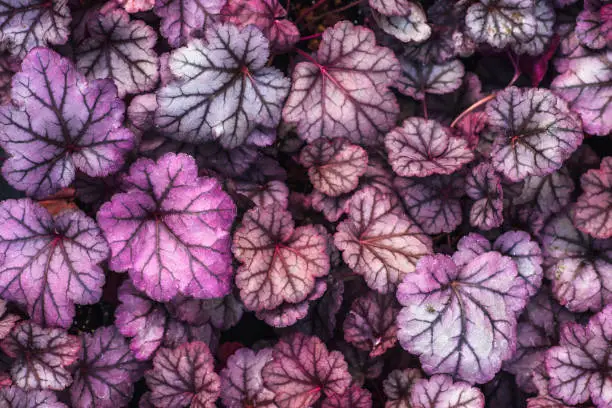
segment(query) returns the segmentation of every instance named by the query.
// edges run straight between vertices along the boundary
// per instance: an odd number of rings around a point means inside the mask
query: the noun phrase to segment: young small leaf
[[[219,15],[227,0],[155,0],[155,6],[154,11],[161,19],[160,32],[168,41],[171,46],[176,48],[187,44],[189,40],[193,38],[196,31],[209,28],[213,24],[220,19]]]
[[[484,230],[489,230],[497,227],[501,225],[503,221],[503,192],[500,178],[495,172],[491,164],[484,162],[473,168],[471,173],[466,177],[466,194],[475,201],[470,211],[470,224],[475,227]]]
[[[267,348],[256,352],[247,348],[241,348],[228,358],[226,367],[220,372],[221,382],[221,399],[225,407],[230,408],[242,408],[250,406],[254,406],[264,408],[275,408],[274,397],[274,393],[265,387],[262,376],[262,370],[267,363],[272,360],[272,349]]]

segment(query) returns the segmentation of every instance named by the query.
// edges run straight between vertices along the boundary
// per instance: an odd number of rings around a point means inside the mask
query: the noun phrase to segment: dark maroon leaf
[[[383,389],[385,394],[388,399],[385,405],[385,408],[411,408],[410,401],[409,403],[412,388],[415,382],[421,378],[421,372],[417,369],[408,368],[403,370],[397,369],[391,372],[383,382]]]
[[[425,64],[405,58],[400,59],[402,73],[398,81],[397,87],[400,92],[419,100],[424,100],[427,94],[434,94],[439,95],[448,94],[460,88],[465,71],[463,64],[457,60],[453,60],[440,64]]]

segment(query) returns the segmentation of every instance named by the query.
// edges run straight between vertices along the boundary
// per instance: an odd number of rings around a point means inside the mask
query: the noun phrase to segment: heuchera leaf
[[[262,370],[267,363],[272,360],[272,349],[267,348],[256,352],[247,348],[241,348],[228,358],[226,367],[220,372],[221,382],[221,399],[225,407],[230,408],[242,408],[250,406],[265,408],[276,408],[274,401],[274,393],[264,386],[262,375]]]
[[[241,224],[234,233],[233,252],[236,258],[243,263],[238,269],[236,275],[236,285],[240,290],[241,298],[247,308],[258,311],[273,309],[285,302],[296,303],[303,301],[314,288],[315,278],[325,276],[329,271],[329,256],[327,252],[327,239],[312,226],[295,227],[290,213],[277,205],[263,208],[256,207],[246,213]]]
[[[510,44],[528,42],[534,37],[538,23],[534,13],[534,0],[479,0],[467,9],[466,20],[467,31],[476,42],[485,42],[496,48],[503,48]]]
[[[11,101],[11,84],[14,73],[18,72],[20,67],[19,59],[10,56],[5,54],[0,54],[0,105],[3,105]]]
[[[325,399],[320,407],[324,408],[372,408],[372,397],[370,392],[355,385],[349,388],[345,393],[341,395],[335,394]]]
[[[7,312],[7,305],[4,300],[0,299],[0,340],[4,339],[11,331],[16,323],[20,320],[19,316]],[[0,382],[0,388],[2,388],[1,381]]]
[[[121,126],[124,113],[124,104],[117,96],[117,91],[111,80],[100,80],[87,83],[82,75],[78,73],[71,62],[48,48],[36,48],[27,55],[22,64],[21,71],[14,76],[12,94],[14,104],[0,107],[0,146],[12,156],[3,164],[2,173],[6,180],[14,187],[36,197],[45,197],[69,185],[73,180],[77,169],[93,177],[105,176],[120,169],[123,163],[125,154],[132,149],[134,142],[132,133]]]
[[[368,286],[381,293],[388,293],[394,290],[406,275],[414,271],[418,259],[432,252],[432,240],[400,210],[398,200],[392,196],[383,194],[371,187],[358,191],[351,199],[348,219],[340,223],[334,236],[334,242],[337,248],[341,250],[344,261],[356,273],[363,276]]]
[[[155,162],[149,159],[140,159],[134,163],[124,181],[130,189],[126,193],[117,194],[98,211],[97,220],[109,243],[112,255],[109,265],[115,271],[128,271],[136,287],[155,300],[167,301],[180,294],[202,298],[222,297],[229,292],[232,276],[229,229],[235,216],[235,207],[229,196],[222,190],[218,180],[198,176],[198,170],[194,159],[189,155],[168,153]]]
[[[450,376],[444,375],[436,375],[428,379],[420,379],[416,381],[412,389],[410,401],[412,408],[445,408],[449,407],[458,408],[484,408],[485,401],[484,396],[481,391],[464,382],[454,382]]]
[[[511,258],[515,262],[519,276],[524,280],[526,285],[528,296],[533,296],[537,292],[541,285],[543,274],[542,265],[543,260],[540,247],[537,242],[531,240],[530,235],[523,231],[507,231],[498,237],[493,244],[493,250]]]
[[[367,152],[359,146],[351,144],[344,139],[326,139],[322,138],[314,141],[303,148],[299,157],[300,163],[308,169],[308,174],[311,182],[316,189],[328,196],[335,197],[352,191],[358,186],[359,178],[366,172],[368,161]]]
[[[160,88],[157,93],[158,105],[155,122],[162,133],[177,140],[195,143],[216,140],[225,148],[229,149],[237,147],[245,143],[249,135],[257,126],[276,127],[280,119],[282,105],[289,90],[289,81],[278,69],[265,66],[269,55],[268,42],[259,29],[250,26],[240,29],[232,24],[211,26],[206,32],[206,42],[195,38],[187,46],[174,51],[170,56],[169,65],[175,80]]]
[[[211,408],[215,407],[215,402],[220,394],[220,380],[214,369],[214,360],[206,343],[196,342],[185,343],[173,349],[162,348],[158,351],[153,359],[153,368],[144,375],[148,386],[151,390],[150,402],[158,408],[171,407],[178,407]]]
[[[539,397],[531,398],[527,399],[527,408],[571,408],[559,401],[548,396],[537,396]]]
[[[605,408],[612,405],[612,357],[609,351],[612,347],[612,304],[591,318],[586,328],[576,323],[568,323],[562,328],[560,346],[551,348],[547,353],[546,362],[547,371],[550,377],[549,389],[551,396],[558,398],[569,404],[585,403],[590,397],[597,408]]]
[[[590,170],[581,176],[582,195],[578,199],[572,214],[574,223],[581,231],[588,233],[594,237],[604,239],[612,236],[612,157],[604,157],[599,170]]]
[[[511,259],[496,252],[489,252],[477,257],[462,268],[458,268],[450,257],[444,255],[426,256],[419,261],[415,272],[407,275],[399,286],[397,297],[404,307],[398,317],[398,338],[402,346],[411,353],[419,356],[423,370],[430,374],[447,373],[471,383],[483,383],[492,379],[499,370],[503,361],[511,357],[515,347],[516,314],[526,305],[527,287],[518,275],[515,263]]]
[[[475,201],[472,206],[470,212],[470,224],[475,227],[484,230],[489,230],[497,227],[501,225],[503,221],[503,192],[500,178],[495,172],[491,164],[486,162],[480,164],[472,169],[471,173],[466,177],[466,194]]]
[[[157,33],[142,21],[138,20],[130,21],[129,15],[120,8],[111,12],[99,13],[96,18],[88,21],[88,28],[89,36],[79,43],[75,51],[76,63],[78,69],[90,79],[112,78],[117,87],[119,96],[124,97],[126,93],[140,93],[153,89],[158,81],[159,75],[157,53],[152,50],[157,40]]]
[[[398,194],[402,200],[408,213],[420,226],[428,234],[436,234],[453,231],[462,221],[462,214],[460,198],[465,194],[463,177],[455,175],[448,176],[444,175],[435,175],[430,177],[420,178],[411,178],[397,177],[394,181]]]
[[[287,186],[283,181],[273,180],[262,185],[249,182],[235,182],[236,193],[240,194],[248,198],[258,207],[265,207],[271,205],[277,205],[283,208],[287,208],[289,199],[289,190]]]
[[[560,213],[549,222],[544,228],[541,235],[542,248],[545,259],[546,275],[553,282],[553,291],[558,301],[570,310],[576,312],[581,312],[589,310],[596,311],[600,310],[612,301],[612,243],[608,240],[597,240],[578,230],[573,224],[569,216],[564,213]]]
[[[427,94],[435,94],[440,95],[450,93],[460,88],[465,71],[463,64],[458,60],[453,60],[440,64],[425,64],[405,58],[400,59],[402,73],[397,83],[397,89],[402,93],[418,100],[423,100]]]
[[[427,18],[422,8],[417,4],[410,1],[405,1],[408,11],[399,15],[389,15],[379,12],[375,9],[372,10],[372,16],[380,28],[386,33],[394,37],[403,42],[421,42],[426,40],[431,35],[432,29],[427,23]],[[383,3],[389,3],[388,1]]]
[[[134,13],[146,11],[151,10],[155,4],[155,0],[109,0],[109,2],[117,5],[121,7],[129,13]]]
[[[409,0],[369,0],[369,4],[372,8],[380,13],[389,16],[398,15],[406,15],[410,13],[412,9],[413,2]]]
[[[346,363],[342,354],[337,351],[328,351],[325,345],[318,338],[306,336],[299,332],[289,337],[281,339],[274,347],[272,359],[264,366],[262,374],[265,386],[275,393],[274,402],[281,408],[299,408],[311,406],[324,394],[329,397],[335,394],[343,394],[349,387],[351,380]]]
[[[408,177],[423,177],[434,174],[450,174],[475,158],[464,139],[454,137],[451,131],[434,120],[429,120],[417,117],[412,117],[405,120],[402,126],[394,129],[385,136],[385,146],[388,156],[388,160],[397,175]]]
[[[164,305],[173,317],[187,323],[194,325],[202,325],[209,322],[216,328],[226,330],[236,325],[242,316],[243,312],[242,304],[231,293],[223,298],[211,299],[197,299],[183,296],[179,296]]]
[[[347,21],[342,21],[324,32],[317,54],[308,60],[298,63],[293,71],[291,92],[283,109],[283,118],[286,122],[297,124],[297,132],[302,139],[312,141],[322,137],[344,137],[356,143],[375,144],[379,135],[394,127],[399,108],[393,93],[388,89],[399,77],[400,65],[391,50],[375,45],[374,33],[367,28],[355,26]]]
[[[74,314],[74,304],[92,304],[99,300],[104,282],[104,272],[98,265],[108,257],[109,250],[105,241],[94,221],[79,210],[66,210],[53,217],[43,207],[29,199],[19,199],[0,202],[0,224],[4,226],[0,231],[0,254],[4,255],[4,262],[0,262],[0,292],[3,298],[24,304],[32,318],[43,325],[70,327]]]
[[[254,25],[260,29],[270,42],[270,48],[275,52],[280,53],[289,51],[298,41],[300,37],[299,31],[293,22],[286,19],[287,13],[278,0],[229,0],[222,12],[223,18],[225,22],[229,22],[241,27],[245,27],[248,25]]]
[[[73,367],[74,381],[70,388],[71,403],[74,408],[84,408],[88,407],[103,408],[112,408],[126,405],[132,397],[133,389],[133,383],[141,377],[141,363],[137,361],[131,351],[125,338],[119,333],[114,326],[99,328],[92,334],[85,333],[81,335],[81,350],[77,364]]]
[[[519,181],[530,175],[546,175],[560,168],[582,142],[583,136],[581,123],[577,115],[569,111],[566,103],[547,89],[534,88],[522,89],[510,87],[496,94],[495,99],[487,104],[486,110],[490,129],[495,136],[491,153],[492,163],[496,170],[502,173],[512,181]]]
[[[371,357],[375,357],[383,354],[390,348],[394,346],[397,340],[397,332],[396,319],[399,309],[392,294],[383,295],[376,292],[368,292],[367,295],[357,298],[353,303],[349,312],[344,321],[343,331],[345,340],[361,350],[369,351]]]
[[[204,28],[207,29],[213,24],[220,19],[219,15],[227,0],[155,0],[155,6],[154,11],[161,19],[160,32],[168,41],[171,46],[176,48],[187,44],[190,39],[194,37],[195,32]]]
[[[13,387],[0,388],[0,405],[4,408],[69,408],[63,403],[58,401],[55,392],[44,390],[34,390],[26,391],[16,386],[11,386]]]
[[[561,96],[569,105],[571,109],[579,114],[582,120],[585,131],[591,134],[604,136],[612,132],[612,87],[610,83],[612,79],[612,51],[604,51],[599,54],[570,61],[568,70],[555,78],[551,84],[551,89]]]
[[[609,8],[609,2],[605,0],[586,0],[584,3],[585,7],[578,15],[576,21],[576,28],[575,30],[577,37],[582,44],[593,49],[600,49],[612,45],[611,34],[612,24],[606,18],[606,4]]]
[[[62,44],[67,41],[69,34],[69,25],[71,21],[71,16],[67,0],[56,0],[52,1],[42,0],[5,0],[0,3],[0,43],[9,50],[11,54],[23,58],[32,49],[38,46],[44,46],[52,44]]]
[[[391,372],[383,382],[383,389],[386,396],[388,398],[385,404],[385,408],[411,408],[410,401],[409,403],[412,388],[415,382],[421,378],[421,373],[419,369],[408,368],[403,370],[397,369]]]
[[[196,340],[205,342],[211,347],[216,348],[217,335],[208,323],[199,324],[181,321],[172,311],[176,309],[176,305],[158,303],[150,299],[143,293],[136,290],[130,281],[126,280],[118,289],[119,304],[115,313],[115,325],[124,336],[131,337],[130,348],[136,358],[140,360],[147,360],[161,347],[175,347],[183,343]],[[189,315],[184,317],[189,320]]]
[[[555,12],[549,0],[539,0],[534,2],[533,14],[535,19],[535,32],[533,37],[528,41],[515,42],[511,43],[512,48],[516,54],[528,54],[532,56],[536,56],[542,54],[545,50],[553,35],[555,20]]]
[[[67,368],[78,358],[80,346],[78,337],[67,334],[63,329],[53,328],[43,328],[32,322],[26,321],[17,325],[11,333],[0,344],[0,348],[9,356],[14,359],[10,372],[14,384],[26,390],[38,389],[64,390],[72,381],[72,377]]]

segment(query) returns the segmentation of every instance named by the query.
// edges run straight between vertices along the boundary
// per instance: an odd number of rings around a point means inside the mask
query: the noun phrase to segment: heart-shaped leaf
[[[119,96],[124,97],[126,93],[140,93],[154,89],[159,77],[158,58],[153,48],[157,40],[157,33],[142,21],[138,20],[130,21],[130,17],[125,11],[118,9],[111,12],[99,13],[95,19],[88,20],[88,30],[89,36],[80,42],[75,52],[76,56],[77,68],[90,79],[112,78],[117,87]]]
[[[196,342],[185,343],[173,349],[162,348],[158,351],[153,359],[153,368],[145,374],[146,383],[151,390],[150,402],[157,407],[171,407],[182,408],[186,407],[215,408],[215,402],[219,396],[221,383],[219,377],[214,370],[214,360],[206,343]]]
[[[70,327],[74,315],[74,304],[92,304],[99,300],[104,282],[104,271],[97,265],[108,257],[108,246],[94,221],[79,210],[65,210],[54,217],[43,207],[29,199],[7,200],[0,203],[0,223],[4,226],[0,231],[0,254],[4,255],[4,262],[0,263],[0,293],[2,297],[25,305],[34,320],[44,325]]]
[[[206,32],[206,42],[194,38],[187,46],[174,51],[170,56],[169,67],[176,80],[160,88],[157,93],[158,105],[155,122],[162,133],[177,140],[198,143],[216,140],[229,150],[245,143],[249,135],[257,126],[276,127],[280,119],[282,105],[289,90],[289,80],[277,69],[265,66],[269,55],[268,42],[259,29],[251,26],[241,29],[229,24],[211,26]]]
[[[155,14],[161,18],[160,32],[168,41],[171,46],[176,48],[187,44],[190,39],[194,38],[196,32],[203,29],[207,29],[213,24],[220,19],[220,13],[227,0],[155,0]]]
[[[394,84],[399,75],[399,63],[390,49],[376,46],[374,33],[363,27],[357,27],[347,21],[342,21],[324,32],[319,48],[315,56],[297,64],[293,72],[291,92],[283,109],[283,119],[287,122],[297,124],[297,132],[302,139],[312,141],[322,137],[343,137],[357,143],[374,144],[380,135],[393,127],[399,110],[395,97],[388,87]]]
[[[11,377],[14,384],[26,390],[39,389],[64,390],[72,381],[72,377],[67,368],[78,358],[80,346],[79,338],[68,334],[63,329],[51,328],[43,328],[34,323],[27,321],[18,324],[10,334],[0,344],[0,348],[9,356],[14,359],[10,371]]]
[[[415,62],[407,58],[400,58],[402,73],[398,81],[397,88],[400,92],[419,100],[425,99],[426,94],[432,94],[441,95],[451,93],[460,88],[465,71],[463,64],[458,60],[451,60],[442,64],[424,64],[417,61]]]
[[[232,274],[229,230],[235,216],[235,207],[229,196],[223,191],[217,180],[198,176],[198,170],[194,159],[189,155],[168,153],[155,162],[149,159],[140,159],[132,165],[124,181],[128,188],[128,192],[117,194],[98,211],[97,218],[101,228],[109,243],[112,255],[109,265],[113,270],[129,272],[135,286],[155,300],[167,301],[180,294],[202,298],[222,297],[229,292]]]
[[[516,340],[516,315],[525,305],[527,297],[526,286],[518,274],[515,263],[509,258],[495,252],[489,252],[477,257],[462,268],[458,268],[450,257],[443,255],[428,256],[419,261],[415,272],[407,275],[399,286],[397,297],[404,307],[398,317],[398,338],[402,346],[411,353],[419,356],[423,370],[430,374],[447,373],[471,383],[483,383],[491,380],[501,367],[501,363],[512,356]]]
[[[471,199],[475,200],[470,211],[470,224],[475,227],[484,230],[489,230],[497,227],[501,225],[503,221],[503,192],[500,178],[489,163],[482,163],[472,169],[471,173],[466,177],[466,193]]]
[[[325,276],[329,271],[329,256],[327,252],[327,239],[312,226],[295,227],[290,213],[281,207],[274,205],[264,208],[256,207],[246,213],[241,224],[234,233],[233,254],[243,265],[238,268],[236,275],[236,284],[240,291],[241,298],[248,309],[257,311],[273,309],[285,302],[296,303],[303,301],[314,290],[315,278]]]
[[[324,394],[329,397],[335,394],[342,394],[349,388],[351,377],[347,370],[347,364],[339,351],[328,351],[325,345],[318,338],[306,336],[300,333],[296,333],[290,337],[281,339],[273,349],[272,360],[265,365],[262,373],[265,386],[275,393],[274,401],[281,408],[298,408],[311,406]]]
[[[604,157],[599,170],[590,170],[581,177],[581,182],[582,194],[578,199],[576,205],[572,214],[574,223],[581,231],[588,233],[596,238],[604,239],[612,236],[612,158]]]
[[[249,406],[254,406],[264,408],[275,408],[274,397],[274,393],[265,387],[262,376],[262,370],[267,363],[272,360],[272,349],[266,348],[256,352],[247,348],[241,348],[228,358],[226,367],[220,372],[221,382],[221,399],[225,407],[230,408],[243,408]]]
[[[484,396],[480,390],[471,386],[464,382],[454,382],[450,376],[444,375],[436,375],[428,379],[420,379],[416,381],[412,389],[410,401],[410,408],[445,408],[449,407],[458,408],[484,408],[485,401]]]
[[[14,104],[0,107],[0,146],[12,156],[3,165],[2,172],[7,181],[14,187],[36,197],[45,197],[72,183],[77,169],[93,177],[105,176],[122,168],[125,154],[133,148],[134,136],[130,131],[122,127],[124,104],[117,96],[117,90],[110,80],[93,81],[88,84],[82,75],[78,73],[71,62],[48,48],[36,48],[27,55],[22,64],[21,71],[14,76],[12,94]]]

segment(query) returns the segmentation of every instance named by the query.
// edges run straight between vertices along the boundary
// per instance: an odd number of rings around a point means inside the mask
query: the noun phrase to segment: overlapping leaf
[[[363,27],[357,27],[347,21],[342,21],[324,32],[320,46],[315,56],[308,60],[297,64],[292,75],[293,82],[288,99],[283,109],[283,119],[287,122],[297,124],[297,132],[302,139],[312,141],[322,137],[343,137],[357,143],[374,144],[380,135],[394,126],[399,107],[392,92],[388,88],[399,76],[399,63],[390,50],[375,45],[374,33]]]
[[[287,208],[289,199],[289,190],[285,183],[277,180],[274,180],[262,185],[250,182],[235,182],[235,192],[251,200],[255,206],[262,207],[273,205],[277,205],[283,208]]]
[[[574,223],[580,230],[589,234],[596,238],[604,239],[612,236],[612,158],[606,157],[602,160],[600,170],[590,170],[581,177],[582,194],[578,199],[573,214],[573,219]]]
[[[124,156],[133,146],[133,134],[121,126],[124,113],[124,104],[117,96],[117,90],[110,80],[93,81],[88,84],[69,61],[50,49],[36,48],[27,55],[23,62],[21,71],[14,76],[12,93],[14,105],[8,105],[0,108],[0,146],[11,155],[2,168],[3,175],[12,186],[36,197],[45,197],[70,184],[73,180],[77,169],[93,177],[105,176],[120,169],[124,160]]]
[[[280,119],[282,105],[289,90],[289,80],[277,69],[265,66],[269,55],[268,41],[257,28],[250,26],[240,29],[232,24],[211,26],[206,32],[206,42],[199,39],[191,40],[188,45],[173,52],[170,57],[169,66],[175,80],[160,88],[157,93],[158,103],[155,122],[162,133],[177,140],[200,143],[207,141],[216,140],[227,149],[235,148],[245,143],[249,135],[257,126],[276,127]]]
[[[367,170],[368,156],[365,150],[357,145],[350,144],[345,139],[325,139],[321,138],[314,141],[303,148],[300,154],[300,163],[308,169],[308,174],[311,182],[316,189],[328,196],[335,197],[353,191],[357,186],[360,178]]]
[[[417,4],[411,1],[404,2],[407,10],[399,15],[392,13],[397,10],[391,11],[391,15],[385,13],[379,12],[375,9],[372,10],[372,16],[380,28],[386,33],[394,37],[403,42],[421,42],[426,40],[431,35],[432,29],[427,23],[427,18],[422,8]],[[389,2],[379,2],[377,3],[389,3]]]
[[[610,6],[608,1],[604,0],[588,0],[584,2],[585,8],[579,14],[576,21],[576,27],[575,31],[578,39],[583,45],[593,49],[601,49],[612,44],[612,24],[605,15],[611,11],[606,11]]]
[[[249,406],[254,406],[264,408],[275,408],[274,397],[274,393],[265,387],[262,376],[262,370],[267,363],[272,360],[272,349],[267,348],[256,352],[246,348],[241,348],[228,358],[226,369],[225,367],[220,373],[221,381],[221,398],[225,407],[230,408],[243,408]]]
[[[51,328],[44,328],[34,323],[28,321],[18,324],[10,334],[0,344],[0,348],[9,356],[14,359],[10,371],[13,384],[26,390],[39,389],[64,390],[72,381],[72,377],[67,368],[78,358],[80,346],[78,337],[67,334],[63,329]]]
[[[480,390],[464,382],[453,382],[452,377],[445,375],[436,375],[428,379],[420,379],[416,381],[412,389],[410,401],[412,408],[445,408],[449,407],[458,408],[483,408],[485,404],[484,396]]]
[[[74,304],[89,304],[97,302],[101,295],[104,282],[104,274],[98,264],[107,258],[109,250],[105,241],[94,221],[79,210],[66,210],[53,217],[43,207],[29,199],[7,200],[0,204],[0,223],[4,226],[0,231],[0,253],[5,259],[0,264],[0,293],[4,299],[16,301],[26,306],[29,313],[34,320],[44,325],[70,327],[74,314]]]
[[[67,0],[56,0],[52,1],[42,0],[5,0],[0,3],[0,44],[7,48],[11,54],[23,58],[32,49],[38,46],[44,46],[54,44],[62,44],[67,41],[69,34],[69,25],[71,21],[71,16]]]
[[[465,71],[463,64],[458,60],[451,60],[442,64],[424,64],[417,61],[415,62],[407,58],[400,58],[402,73],[398,81],[397,87],[400,92],[419,100],[425,99],[426,94],[434,94],[441,95],[450,93],[457,90],[462,85],[462,81]]]
[[[472,206],[470,212],[470,224],[475,227],[484,230],[489,230],[497,227],[501,225],[503,221],[503,191],[500,178],[489,163],[481,163],[473,169],[466,179],[466,194],[475,201]]]
[[[393,291],[406,275],[414,271],[418,259],[432,252],[432,241],[399,208],[399,202],[392,196],[383,194],[371,187],[358,191],[351,199],[348,219],[339,224],[334,239],[335,246],[342,251],[343,259],[354,272],[363,276],[370,288],[382,293],[387,293]]]
[[[262,373],[265,386],[275,393],[274,401],[281,408],[299,408],[313,405],[323,394],[329,397],[335,394],[342,394],[349,388],[351,377],[347,370],[347,364],[339,351],[328,351],[325,345],[317,338],[297,333],[290,337],[281,339],[273,349],[272,360],[265,365]]]
[[[229,196],[223,191],[217,180],[198,176],[198,170],[194,159],[189,155],[168,153],[155,162],[149,159],[140,159],[130,167],[129,175],[124,179],[128,192],[117,194],[98,211],[97,218],[111,249],[112,255],[109,265],[113,270],[129,272],[135,286],[155,300],[167,301],[180,294],[202,298],[222,297],[229,292],[232,276],[229,229],[235,216],[235,207]]]
[[[539,290],[543,277],[542,264],[543,260],[541,250],[537,242],[531,240],[530,235],[523,231],[507,231],[499,236],[494,242],[492,249],[499,252],[503,255],[509,257],[515,262],[519,276],[525,282],[527,290],[528,296],[533,296]]]
[[[345,393],[341,395],[335,394],[325,399],[320,407],[324,408],[368,408],[372,407],[372,397],[369,391],[354,385],[349,388]]]
[[[192,407],[211,408],[215,407],[215,402],[219,396],[221,383],[219,377],[214,370],[214,360],[207,345],[202,342],[189,342],[172,349],[162,348],[156,354],[153,360],[153,368],[145,374],[146,383],[151,390],[150,402],[157,408],[171,407]]]
[[[168,41],[171,46],[176,48],[187,44],[190,39],[194,38],[196,31],[208,28],[220,19],[220,13],[227,0],[155,0],[155,6],[154,11],[161,19],[160,32]]]
[[[58,401],[55,393],[47,390],[34,390],[26,391],[16,386],[0,388],[0,405],[4,408],[69,408],[63,403]]]
[[[93,334],[82,334],[80,354],[77,364],[73,367],[74,381],[70,388],[72,406],[76,408],[94,407],[99,408],[112,408],[126,405],[132,397],[133,389],[133,383],[141,377],[141,363],[137,361],[128,346],[126,339],[118,332],[116,328],[111,326],[98,329]]]
[[[16,322],[20,320],[19,316],[8,312],[7,309],[7,305],[4,300],[0,299],[0,340],[4,339],[12,330]]]
[[[197,299],[183,296],[179,296],[168,303],[164,304],[165,308],[169,311],[170,315],[174,318],[187,323],[198,326],[208,323],[212,324],[216,328],[226,330],[236,325],[242,316],[243,312],[242,304],[231,293],[222,298],[212,299]]]
[[[412,117],[405,120],[402,126],[394,129],[385,136],[385,146],[388,156],[388,160],[396,173],[401,176],[408,177],[423,177],[435,174],[450,174],[472,160],[474,156],[467,143],[464,139],[454,137],[449,129],[435,121],[416,117]]]
[[[369,0],[369,5],[374,9],[383,14],[388,16],[399,15],[406,15],[410,13],[413,1],[407,0]]]
[[[530,175],[546,175],[560,168],[582,142],[583,136],[581,123],[577,115],[569,111],[566,103],[549,90],[532,88],[522,89],[511,87],[496,94],[495,99],[488,104],[486,109],[490,130],[495,136],[491,153],[492,163],[496,170],[502,173],[512,181],[519,181]]]
[[[14,73],[18,72],[20,67],[19,60],[6,54],[0,54],[0,105],[3,105],[11,101],[11,84]]]
[[[532,56],[542,55],[551,41],[554,32],[555,18],[555,11],[550,2],[550,0],[539,0],[534,2],[533,15],[535,19],[535,32],[533,37],[528,41],[512,42],[511,45],[513,50],[518,54],[528,54]]]
[[[146,11],[151,10],[155,4],[155,0],[110,0],[110,2],[115,4],[123,8],[129,13],[134,13]]]
[[[391,372],[383,382],[383,389],[385,394],[388,399],[385,404],[385,408],[410,408],[410,398],[412,388],[415,382],[421,378],[421,372],[417,369],[409,369],[411,368],[402,370],[397,369]]]
[[[312,226],[295,227],[290,213],[281,207],[275,205],[263,208],[256,207],[245,214],[241,225],[234,234],[233,252],[235,257],[244,264],[237,269],[236,284],[240,291],[240,295],[247,308],[258,311],[273,309],[284,302],[295,303],[303,301],[314,290],[315,278],[325,276],[329,271],[329,256],[327,252],[327,239]]]
[[[516,315],[525,305],[527,297],[526,286],[517,273],[516,266],[512,260],[496,252],[489,252],[477,257],[462,268],[458,268],[450,257],[443,255],[427,256],[420,261],[415,272],[407,275],[399,287],[397,295],[400,302],[404,306],[398,317],[398,338],[403,348],[419,356],[423,370],[430,374],[446,373],[471,383],[483,383],[492,379],[499,370],[503,361],[511,357],[515,346]]]
[[[130,20],[129,15],[122,10],[118,9],[111,12],[99,13],[95,19],[89,20],[88,25],[89,36],[80,42],[75,52],[76,56],[77,68],[90,79],[112,78],[117,87],[119,96],[123,97],[127,93],[138,93],[149,91],[154,88],[159,77],[158,58],[153,48],[157,40],[157,35],[153,29],[140,20]]]

